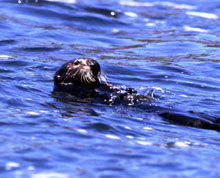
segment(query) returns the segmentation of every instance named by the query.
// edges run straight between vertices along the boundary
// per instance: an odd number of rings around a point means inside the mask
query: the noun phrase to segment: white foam
[[[26,98],[27,101],[32,101],[34,99],[30,98]]]
[[[153,23],[146,23],[146,26],[151,27],[153,27],[157,24]]]
[[[191,142],[186,141],[184,142],[175,142],[175,145],[179,147],[188,147],[190,143]]]
[[[47,172],[43,173],[37,173],[33,175],[32,174],[32,178],[68,178],[69,176],[65,174],[61,173],[51,172]]]
[[[136,119],[140,120],[144,120],[145,119],[139,117]]]
[[[183,94],[178,96],[186,98],[189,96]]]
[[[157,3],[165,6],[167,6],[178,9],[190,9],[188,10],[196,9],[196,7],[194,6],[189,5],[185,4],[178,4],[170,2],[159,2],[161,3]]]
[[[76,3],[76,0],[47,0],[45,1],[58,2],[71,3]]]
[[[120,139],[120,137],[113,135],[106,134],[105,136],[108,138],[118,140]]]
[[[137,141],[137,143],[141,145],[146,145],[144,146],[148,145],[152,145],[152,143],[151,142],[143,141]]]
[[[34,76],[35,74],[32,72],[24,72],[28,75]]]
[[[146,140],[146,137],[138,137],[139,140]]]
[[[199,28],[191,27],[187,25],[183,25],[185,26],[183,27],[185,31],[189,31],[200,32],[205,33],[209,31],[204,29]]]
[[[119,29],[114,28],[112,31],[112,33],[118,33],[119,31]],[[107,82],[106,79],[105,81]],[[100,75],[100,77],[101,77],[101,76]],[[104,81],[104,80],[103,79],[103,81]]]
[[[134,137],[130,135],[125,136],[130,139],[133,139]]]
[[[219,18],[216,14],[201,12],[191,11],[187,11],[186,14],[189,15],[203,17],[201,18],[213,19],[217,20]]]
[[[41,113],[49,113],[49,111],[44,110],[40,110]]]
[[[132,12],[124,12],[124,14],[130,17],[134,17],[134,18],[138,16],[136,13]]]
[[[154,89],[158,91],[164,91],[162,88],[158,87],[151,87]]]
[[[77,129],[78,132],[86,134],[87,132],[88,134],[88,131],[83,129]]]
[[[30,1],[28,0],[18,0],[18,4],[24,3],[28,3]],[[33,1],[36,3],[38,3],[38,0]]]
[[[119,3],[122,5],[131,6],[135,6],[139,7],[140,6],[145,7],[149,7],[153,6],[153,3],[140,2],[130,1],[120,1]]]
[[[31,111],[27,112],[27,114],[31,115],[36,115],[34,116],[41,115],[39,113]]]
[[[10,170],[14,168],[17,168],[21,165],[19,163],[15,162],[7,162],[6,165],[6,170]]]
[[[197,7],[186,4],[178,4],[170,2],[157,2],[153,3],[143,2],[127,1],[120,1],[120,4],[123,5],[127,6],[142,7],[151,7],[157,5],[167,6],[170,7],[178,9],[189,9],[187,10],[197,9],[195,8]]]
[[[152,128],[150,127],[143,127],[144,130],[152,130]]]
[[[146,22],[149,22],[151,20],[147,18],[144,18],[145,23]]]
[[[31,166],[29,166],[28,165],[27,170],[31,171],[35,170],[35,167]]]
[[[7,55],[2,54],[4,55],[0,55],[0,58],[7,59],[11,57]]]
[[[165,24],[166,22],[161,20],[157,20],[156,23],[157,24]]]

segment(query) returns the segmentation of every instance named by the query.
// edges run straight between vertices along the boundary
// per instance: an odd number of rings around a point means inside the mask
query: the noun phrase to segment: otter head
[[[62,65],[57,71],[54,76],[54,84],[61,89],[65,90],[67,88],[72,88],[71,90],[78,87],[81,87],[85,89],[94,89],[99,87],[100,85],[99,77],[100,73],[100,66],[98,62],[92,59],[86,58],[82,58],[78,59],[72,60]]]

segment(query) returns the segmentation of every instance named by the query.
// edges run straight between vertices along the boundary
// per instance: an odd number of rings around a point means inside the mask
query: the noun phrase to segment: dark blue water
[[[56,70],[66,61],[80,57],[89,57],[97,60],[100,64],[108,81],[120,86],[133,87],[140,93],[144,95],[153,91],[156,97],[152,103],[144,103],[148,108],[152,105],[181,110],[185,114],[189,111],[206,114],[212,117],[220,117],[220,4],[218,0],[182,1],[173,0],[167,1],[158,0],[144,1],[108,0],[110,1],[90,0],[81,1],[77,0],[62,1],[22,0],[1,0],[0,11],[0,177],[33,178],[64,178],[81,177],[114,178],[177,177],[220,177],[220,133],[216,131],[190,127],[174,124],[164,120],[156,113],[145,110],[140,105],[134,106],[129,106],[125,104],[108,105],[95,102],[77,101],[70,95],[57,96],[53,94],[53,76]]]

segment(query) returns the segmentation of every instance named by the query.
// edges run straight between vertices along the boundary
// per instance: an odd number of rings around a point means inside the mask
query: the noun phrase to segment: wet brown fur
[[[81,59],[77,59],[69,61],[61,66],[57,71],[54,76],[54,81],[55,89],[68,92],[74,94],[81,95],[85,94],[86,96],[91,93],[94,92],[94,89],[99,87],[100,85],[99,77],[100,73],[100,66],[98,62],[92,59],[86,58],[79,58]]]

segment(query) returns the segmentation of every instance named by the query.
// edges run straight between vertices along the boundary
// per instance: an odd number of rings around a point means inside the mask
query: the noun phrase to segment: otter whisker
[[[80,80],[83,84],[84,82],[84,74],[83,72],[80,76]]]
[[[88,80],[92,81],[90,82],[95,82],[95,77],[92,72],[89,72],[88,75]]]
[[[83,71],[82,78],[82,82],[86,84],[90,84],[90,82],[88,78],[88,73],[84,72]]]
[[[86,79],[87,83],[91,83],[89,76],[88,74],[86,77]]]
[[[87,84],[89,84],[90,83],[89,78],[89,77],[88,73],[84,72],[81,74],[81,82]]]
[[[83,83],[87,84],[88,82],[86,76],[84,74],[83,79]]]
[[[80,77],[80,81],[83,83],[85,83],[84,80],[85,80],[84,77],[84,72],[83,72]]]

